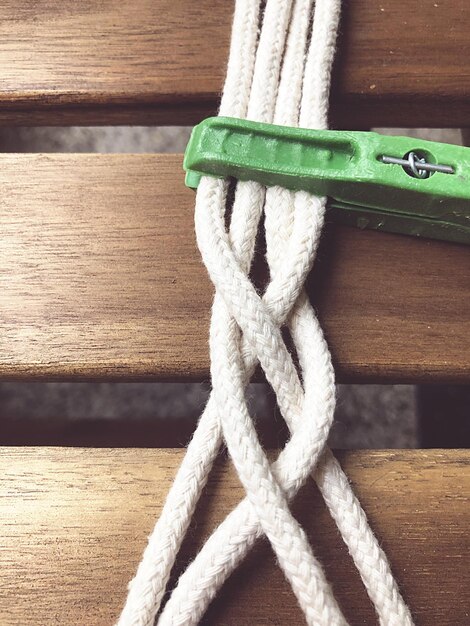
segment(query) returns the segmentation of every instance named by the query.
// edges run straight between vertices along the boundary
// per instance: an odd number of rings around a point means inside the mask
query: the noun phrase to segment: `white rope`
[[[345,624],[343,618],[303,532],[290,513],[287,503],[321,459],[315,478],[359,570],[382,625],[407,625],[413,623],[391,574],[389,566],[340,467],[329,451],[323,453],[334,410],[334,377],[329,354],[318,323],[302,287],[314,258],[323,221],[324,200],[278,188],[265,189],[254,183],[238,183],[229,233],[225,230],[225,183],[204,177],[197,192],[196,227],[200,249],[216,289],[211,326],[212,379],[214,389],[139,566],[119,622],[120,626],[153,625],[173,564],[221,442],[221,428],[248,497],[222,523],[181,578],[160,617],[158,624],[196,624],[223,582],[263,532],[268,536],[310,624]],[[220,114],[291,125],[300,123],[304,126],[325,128],[330,76],[339,12],[339,0],[317,0],[308,55],[304,70],[305,47],[310,24],[311,0],[268,0],[256,51],[259,1],[237,0],[227,78]],[[276,394],[280,409],[294,435],[271,468],[258,442],[245,402],[244,390],[258,358]],[[261,300],[247,277],[264,202],[267,254],[272,279]],[[299,359],[302,383],[278,329],[287,320]]]

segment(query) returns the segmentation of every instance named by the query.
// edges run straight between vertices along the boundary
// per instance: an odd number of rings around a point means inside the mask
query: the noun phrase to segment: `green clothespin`
[[[327,131],[310,130],[265,124],[232,118],[214,117],[205,120],[194,128],[185,153],[186,186],[196,188],[202,175],[221,177],[233,176],[240,180],[253,180],[267,186],[277,185],[293,190],[302,190],[331,197],[329,213],[335,220],[355,226],[470,244],[470,148],[403,137],[384,136],[371,132]]]

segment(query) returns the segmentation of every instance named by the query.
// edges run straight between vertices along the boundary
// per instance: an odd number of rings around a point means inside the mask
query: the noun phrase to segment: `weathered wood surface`
[[[105,626],[114,623],[125,597],[127,582],[131,579],[184,450],[27,448],[2,448],[0,456],[0,564],[1,574],[0,617],[1,626],[47,626],[55,624]],[[467,451],[367,451],[340,453],[340,459],[391,562],[395,574],[419,626],[454,626],[467,623],[470,578],[468,564],[468,536],[470,484]],[[260,544],[227,584],[202,623],[207,625],[304,624],[300,611],[267,545]],[[351,560],[313,485],[308,484],[296,500],[295,508],[325,568],[351,626],[377,623]],[[234,472],[221,462],[209,483],[181,562],[189,558],[206,535],[242,497],[242,490]]]
[[[223,82],[234,2],[223,0],[109,0],[103,2],[64,0],[4,0],[0,5],[0,123],[8,124],[173,123],[191,123],[215,111]],[[381,0],[353,0],[344,4],[332,98],[332,119],[340,127],[400,126],[466,127],[470,118],[470,38],[470,8],[467,0],[421,0],[415,3],[399,0],[392,3]]]
[[[213,292],[195,244],[193,229],[194,193],[184,187],[180,156],[138,155],[0,155],[0,233],[0,377],[4,379],[164,379],[208,377],[208,321]],[[468,380],[470,369],[470,251],[469,247],[346,228],[332,228],[325,234],[309,289],[330,343],[340,381]]]

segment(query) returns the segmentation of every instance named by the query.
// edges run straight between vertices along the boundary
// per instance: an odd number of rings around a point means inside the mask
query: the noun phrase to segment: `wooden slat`
[[[13,379],[196,378],[208,378],[208,323],[212,291],[193,238],[193,192],[184,187],[180,155],[0,155],[0,295],[0,377]],[[470,368],[470,251],[468,247],[395,235],[344,228],[331,228],[325,235],[309,288],[331,346],[340,380],[468,380]]]
[[[0,456],[0,566],[1,571],[0,618],[2,626],[67,624],[107,626],[115,621],[147,539],[184,451],[23,448],[2,448]],[[470,482],[468,469],[469,451],[366,451],[341,453],[341,461],[379,539],[387,553],[406,600],[420,626],[454,626],[467,623],[469,577],[468,558],[468,537]],[[304,624],[301,613],[267,545],[259,545],[227,584],[202,623],[247,626],[254,624]],[[374,614],[346,550],[312,483],[303,489],[294,506],[327,573],[351,626],[377,624]],[[242,490],[234,472],[221,462],[212,476],[180,563],[186,562],[206,535],[242,497]]]
[[[230,31],[233,3],[222,0],[110,0],[104,2],[77,2],[73,0],[4,0],[0,6],[0,120],[3,124],[191,123],[214,111],[223,81]],[[333,92],[333,119],[342,127],[399,126],[466,126],[470,117],[470,37],[470,10],[467,0],[421,0],[417,3],[400,0],[390,3],[379,0],[356,0],[345,3]]]

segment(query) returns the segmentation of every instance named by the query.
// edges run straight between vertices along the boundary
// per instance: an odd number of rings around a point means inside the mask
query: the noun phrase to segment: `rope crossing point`
[[[205,264],[216,289],[210,329],[212,392],[133,581],[118,626],[169,626],[197,624],[220,587],[261,535],[266,535],[310,625],[342,626],[347,623],[302,528],[290,513],[289,501],[312,474],[358,569],[382,626],[412,626],[412,619],[395,583],[388,563],[341,468],[326,445],[335,407],[334,375],[328,347],[303,287],[314,260],[323,222],[325,199],[276,187],[265,188],[255,182],[238,182],[228,230],[226,226],[227,184],[219,179],[204,177],[197,191],[195,219],[197,240]],[[340,0],[267,0],[263,13],[261,0],[236,0],[227,76],[219,114],[305,128],[326,128],[330,78],[340,11]],[[161,608],[168,578],[223,439],[247,494],[245,499],[227,516],[180,578],[167,603]],[[278,400],[279,407],[292,436],[272,466],[260,445],[246,404],[245,389],[258,362],[261,366]],[[253,258],[259,225],[263,217],[270,281],[261,297],[248,277]],[[295,365],[281,335],[281,327],[286,325],[296,350],[299,366]]]

